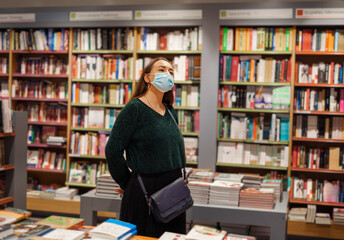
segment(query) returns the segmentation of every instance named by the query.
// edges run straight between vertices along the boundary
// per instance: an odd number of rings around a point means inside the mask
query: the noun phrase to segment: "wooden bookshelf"
[[[34,101],[43,102],[41,101],[48,102],[68,102],[68,99],[64,99],[52,98],[31,98],[25,97],[27,98],[23,97],[12,97],[12,100],[21,101]]]
[[[344,51],[295,51],[295,54],[298,55],[318,55],[316,56],[321,55],[343,55],[344,57]]]
[[[344,116],[344,112],[338,112],[322,111],[312,111],[298,110],[294,110],[293,113],[296,114],[301,114],[318,115],[331,115]]]
[[[238,51],[232,50],[234,51],[220,51],[220,53],[225,54],[233,54],[248,55],[252,54],[263,55],[291,55],[292,53],[292,51]]]
[[[341,225],[337,225],[333,224],[329,225],[323,225],[319,224],[302,222],[296,221],[292,221],[288,220],[287,225],[287,231],[288,235],[306,236],[311,237],[321,238],[328,239],[343,239],[344,233],[344,227]]]
[[[21,77],[34,78],[32,77],[37,78],[68,78],[69,76],[65,74],[59,74],[61,75],[53,74],[27,74],[13,73],[12,76],[15,77]]]
[[[239,139],[222,138],[218,138],[218,141],[223,142],[236,142],[253,143],[260,144],[277,145],[287,145],[290,143],[287,141],[277,141],[261,140],[257,140]]]
[[[289,110],[285,110],[269,109],[256,109],[238,108],[218,108],[218,111],[233,112],[243,112],[248,113],[246,112],[259,113],[289,113]]]
[[[68,50],[13,50],[12,52],[14,53],[23,54],[68,54]]]
[[[173,107],[177,110],[200,110],[200,107],[195,107],[181,106],[175,106]]]
[[[58,126],[67,126],[67,122],[49,122],[33,121],[28,121],[28,124],[33,125],[43,125]]]
[[[33,144],[28,144],[28,147],[43,148],[47,148],[62,149],[66,149],[66,145],[62,145],[46,144],[39,143],[35,143]]]
[[[325,206],[340,207],[344,207],[344,203],[333,203],[329,202],[313,201],[309,201],[301,199],[290,198],[289,202],[291,203],[300,204],[304,204],[308,205],[306,204],[320,205]]]
[[[72,154],[68,154],[69,157],[78,158],[97,159],[106,159],[106,157],[104,156],[100,156],[88,155]]]
[[[13,202],[14,201],[14,197],[3,197],[5,198],[1,198],[0,201],[0,205],[2,205]]]
[[[198,137],[199,135],[199,133],[197,132],[182,132],[182,135],[185,136],[194,137]]]
[[[13,170],[14,168],[14,164],[6,164],[8,165],[4,165],[0,166],[0,171],[2,171]]]
[[[86,131],[101,132],[110,132],[111,130],[112,129],[98,128],[91,128],[75,127],[71,127],[71,130],[76,131]]]
[[[33,167],[28,167],[27,169],[28,171],[37,172],[41,172],[54,173],[65,174],[67,173],[63,170],[53,169],[37,168]]]
[[[16,136],[16,133],[14,132],[10,133],[0,133],[0,138],[11,137]]]
[[[342,144],[344,143],[344,139],[330,139],[314,138],[297,137],[293,137],[292,139],[293,141],[306,142],[313,142],[330,143],[335,143]]]
[[[174,80],[174,84],[187,85],[196,84],[200,84],[200,81],[192,80],[188,80],[182,81],[184,80],[178,81],[179,80]]]
[[[244,82],[226,81],[222,81],[218,83],[221,85],[228,85],[251,86],[284,86],[290,86],[291,84],[292,83],[287,83],[269,82]]]
[[[27,196],[27,209],[30,210],[51,212],[62,213],[75,214],[79,215],[80,213],[80,201],[76,200],[63,200],[51,199],[47,199],[36,197]]]
[[[67,182],[65,183],[67,186],[80,187],[91,188],[95,188],[96,186],[96,184],[91,184],[81,183]]]
[[[224,163],[218,163],[220,162],[216,163],[216,166],[232,167],[243,168],[253,168],[262,169],[279,170],[286,170],[289,168],[287,167],[270,166],[264,165],[256,165],[242,164]]]
[[[72,82],[76,82],[89,83],[115,83],[113,84],[118,83],[131,83],[134,81],[132,80],[127,80],[111,79],[72,79]]]
[[[306,87],[311,88],[309,87],[324,88],[343,88],[344,86],[344,84],[334,84],[318,83],[294,83],[294,86],[297,87]]]
[[[333,170],[325,169],[319,168],[321,169],[315,169],[303,168],[291,167],[291,171],[298,172],[306,172],[317,173],[321,173],[338,174],[344,174],[344,170]]]
[[[184,54],[188,55],[193,54],[200,54],[203,52],[196,50],[198,51],[184,50],[186,51],[172,50],[141,50],[137,50],[136,53],[139,54],[150,54],[159,55],[170,54],[174,54],[179,55]]]
[[[117,108],[122,108],[126,105],[118,104],[104,104],[88,103],[71,103],[71,106],[76,107],[100,107]]]
[[[0,77],[8,77],[10,75],[7,73],[0,73]]]
[[[134,51],[132,50],[72,50],[72,54],[133,54]]]

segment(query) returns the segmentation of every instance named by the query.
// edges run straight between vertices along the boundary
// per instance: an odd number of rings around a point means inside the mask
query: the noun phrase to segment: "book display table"
[[[285,239],[287,227],[287,215],[288,193],[283,191],[282,197],[282,201],[276,204],[274,209],[261,209],[237,207],[230,207],[211,205],[203,205],[197,204],[187,211],[187,218],[189,219],[231,223],[270,227],[270,240],[278,240]],[[121,199],[111,199],[113,198],[95,196],[95,190],[92,190],[87,193],[81,195],[80,210],[80,218],[85,219],[85,225],[95,225],[97,222],[97,211],[101,211],[116,212],[116,216],[119,216]]]

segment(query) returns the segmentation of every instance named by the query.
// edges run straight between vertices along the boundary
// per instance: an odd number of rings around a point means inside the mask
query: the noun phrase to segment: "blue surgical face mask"
[[[173,78],[169,72],[165,72],[163,73],[155,73],[155,77],[152,83],[159,91],[164,92],[170,91],[173,87],[174,85]]]

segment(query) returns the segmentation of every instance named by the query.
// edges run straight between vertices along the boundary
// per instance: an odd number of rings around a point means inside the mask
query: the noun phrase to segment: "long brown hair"
[[[147,74],[151,72],[153,66],[157,61],[162,60],[167,62],[171,64],[172,66],[172,62],[166,58],[162,57],[158,57],[158,58],[153,59],[143,70],[135,89],[135,90],[130,100],[144,96],[148,89],[148,84],[144,79],[145,74]],[[163,100],[163,102],[168,103],[166,104],[172,105],[174,102],[174,96],[172,90],[169,91],[164,93]]]

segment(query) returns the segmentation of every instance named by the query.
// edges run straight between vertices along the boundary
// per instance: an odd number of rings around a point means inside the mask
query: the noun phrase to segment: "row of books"
[[[120,112],[120,110],[118,109],[98,107],[81,108],[73,107],[72,112],[72,127],[95,128],[103,128],[110,129],[112,128],[117,117]]]
[[[0,30],[0,50],[9,50],[10,48],[10,40],[9,42],[10,36],[10,30],[8,29],[2,29],[4,30]]]
[[[0,139],[0,166],[6,165],[7,161],[6,160],[5,148],[4,143],[5,143],[4,139]]]
[[[84,51],[91,50],[134,50],[134,32],[132,28],[111,28],[81,29],[79,28],[74,30],[73,49],[76,50],[80,50]]]
[[[138,40],[137,49],[140,50],[191,50],[193,51],[202,49],[202,26],[199,27],[187,28],[180,30],[173,30],[153,28],[142,27],[138,29]]]
[[[334,180],[320,180],[316,179],[316,180],[310,178],[306,179],[294,177],[292,181],[293,181],[293,199],[302,199],[310,201],[317,201],[331,203],[344,203],[344,181]]]
[[[248,82],[278,82],[283,83],[290,82],[291,76],[291,59],[282,59],[264,58],[260,55],[244,55],[238,56],[226,55],[222,55],[220,59],[220,81]]]
[[[68,177],[68,181],[74,183],[97,184],[96,183],[97,177],[99,177],[104,174],[108,174],[107,164],[102,162],[98,164],[94,163],[84,163],[72,162],[70,165],[69,173]]]
[[[38,104],[28,104],[20,103],[16,105],[15,109],[18,111],[27,111],[28,113],[28,121],[50,122],[61,123],[66,123],[67,121],[67,106],[63,104],[42,102]]]
[[[131,84],[127,84],[123,83],[115,84],[100,85],[85,83],[81,83],[77,82],[72,84],[72,92],[71,101],[74,103],[86,103],[93,104],[91,103],[106,104],[126,104],[130,98],[132,93],[132,89]]]
[[[343,170],[344,164],[344,149],[337,147],[314,147],[302,145],[293,145],[292,152],[292,167],[315,169]]]
[[[344,51],[344,29],[320,29],[316,28],[312,29],[304,28],[302,29],[297,29],[296,34],[296,51]]]
[[[47,28],[49,29],[44,29],[14,30],[14,49],[17,50],[57,50],[68,50],[69,40],[69,29],[57,29]]]
[[[4,57],[0,57],[0,72],[1,74],[5,74],[9,73],[9,69],[8,58]]]
[[[226,85],[220,87],[218,91],[218,107],[229,108],[236,108],[259,109],[281,109],[288,110],[290,105],[290,86],[281,87],[251,86],[238,86]]]
[[[57,137],[57,127],[55,126],[43,126],[33,125],[29,125],[28,129],[27,138],[27,143],[30,144],[38,144],[42,143],[45,144],[49,144],[49,143],[48,139],[53,136],[56,137]]]
[[[174,98],[175,102],[174,101],[174,106],[181,106],[198,107],[200,104],[200,97],[199,86],[197,85],[175,85],[173,89]]]
[[[66,81],[53,82],[48,80],[34,81],[26,81],[14,79],[12,82],[12,97],[33,98],[38,98],[61,99],[67,99],[68,93],[68,82]]]
[[[67,74],[69,73],[68,60],[68,59],[56,57],[55,56],[52,56],[48,57],[34,57],[26,58],[28,57],[17,58],[16,61],[16,72],[22,74],[39,74],[54,75]]]
[[[217,150],[217,162],[220,163],[247,165],[275,166],[278,167],[288,167],[289,157],[289,146],[281,146],[257,144],[252,144],[233,142],[219,142]]]
[[[295,81],[299,83],[318,83],[339,84],[343,84],[343,64],[331,62],[327,63],[323,62],[309,64],[296,61],[295,66]]]
[[[73,131],[71,134],[70,145],[70,153],[73,154],[85,155],[100,156],[105,156],[105,146],[107,141],[109,137],[109,132],[85,132],[87,133],[77,132]]]
[[[27,166],[29,167],[36,168],[40,168],[56,170],[66,170],[66,158],[64,153],[59,153],[52,151],[45,151],[42,149],[38,149],[40,150],[28,150],[27,153]]]
[[[247,115],[244,113],[226,113],[218,112],[218,135],[220,138],[224,138],[250,140],[257,140],[261,141],[265,140],[274,141],[289,141],[289,116],[284,114],[262,114],[259,116],[252,117]]]
[[[179,129],[183,132],[199,132],[199,125],[200,113],[198,110],[194,111],[178,110],[177,111],[178,119],[178,123]]]
[[[303,115],[297,115],[294,122],[294,136],[297,137],[318,138],[331,139],[344,139],[344,117],[331,117],[321,116],[307,115],[309,116]]]
[[[115,55],[111,54],[105,55],[94,54],[90,55],[84,55],[80,54],[78,55],[73,55],[72,60],[73,71],[72,74],[72,78],[77,79],[90,79],[94,80],[99,79],[117,79],[121,80],[126,79],[133,79],[133,66],[134,62],[132,57],[127,58],[119,55]]]
[[[340,112],[344,112],[344,88],[342,89],[328,88],[324,89],[301,88],[303,89],[297,89],[294,99],[295,105],[295,110],[316,111],[321,111]]]
[[[292,51],[293,33],[292,28],[289,27],[285,28],[270,27],[246,28],[241,27],[239,28],[222,27],[220,30],[220,50],[227,51],[233,51],[231,50],[240,51]]]

